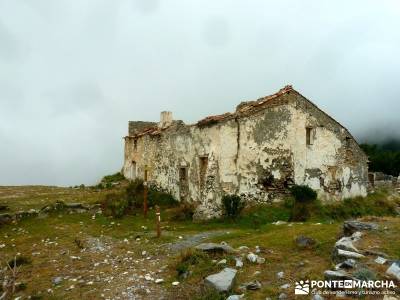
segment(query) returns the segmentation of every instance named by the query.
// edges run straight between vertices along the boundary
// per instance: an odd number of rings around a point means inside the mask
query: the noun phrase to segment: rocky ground
[[[16,277],[16,290],[13,298],[24,299],[226,299],[229,295],[231,299],[294,299],[295,282],[303,279],[364,278],[392,279],[399,283],[399,266],[397,262],[400,256],[400,219],[392,217],[380,218],[364,218],[362,223],[353,222],[299,223],[275,222],[256,229],[238,227],[233,222],[196,224],[189,222],[176,222],[168,219],[168,211],[162,211],[162,238],[155,238],[155,218],[153,210],[145,220],[141,214],[115,219],[105,217],[94,203],[98,192],[79,189],[38,188],[36,195],[33,187],[26,193],[18,188],[0,188],[0,205],[9,206],[8,210],[0,213],[10,215],[11,219],[0,226],[0,248],[1,278],[12,276],[6,266],[7,262],[20,264]],[[57,200],[64,200],[68,205],[62,209],[53,209]],[[20,217],[15,217],[18,211],[29,211],[33,209],[37,212]],[[213,290],[226,291],[225,297],[218,298]],[[365,299],[382,299],[382,296],[367,297]],[[312,299],[310,296],[296,296],[300,299]],[[326,299],[335,299],[331,296],[322,296]],[[183,269],[179,267],[187,259]],[[85,195],[90,201],[84,202]]]

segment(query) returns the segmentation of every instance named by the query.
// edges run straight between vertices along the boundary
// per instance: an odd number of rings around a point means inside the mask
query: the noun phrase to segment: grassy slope
[[[174,288],[169,284],[176,279],[175,267],[179,258],[166,250],[165,243],[179,241],[179,236],[185,236],[202,231],[223,230],[226,234],[210,239],[217,242],[225,241],[235,247],[246,245],[253,251],[256,244],[265,250],[261,255],[266,259],[266,263],[261,265],[245,263],[244,269],[239,270],[237,282],[241,283],[257,279],[264,285],[260,291],[247,292],[249,299],[263,299],[267,296],[274,297],[280,292],[280,286],[285,283],[292,283],[301,278],[310,278],[321,279],[324,270],[331,268],[330,253],[340,231],[341,222],[325,223],[321,224],[311,223],[287,225],[257,224],[257,229],[253,229],[250,221],[236,222],[211,222],[202,224],[168,221],[169,211],[163,211],[163,237],[159,240],[154,237],[154,212],[150,211],[148,219],[144,219],[140,214],[115,220],[100,216],[93,219],[90,214],[55,214],[43,219],[29,219],[16,224],[0,227],[0,243],[7,245],[0,250],[0,261],[2,265],[17,253],[30,258],[33,263],[22,266],[19,281],[26,283],[28,288],[20,295],[33,295],[40,292],[45,298],[64,299],[97,299],[102,294],[109,296],[119,294],[128,286],[134,284],[128,279],[131,274],[144,274],[150,271],[156,271],[163,265],[170,266],[159,276],[167,281],[164,285],[150,284],[151,294],[147,299],[153,299],[157,293],[176,299],[192,298],[197,293],[205,276],[222,268],[211,263],[200,265],[194,268],[195,272],[185,280],[179,279],[181,283],[180,288]],[[67,202],[96,202],[106,191],[94,192],[90,190],[69,189],[48,187],[22,187],[2,190],[0,204],[7,204],[14,210],[43,206],[43,204],[62,199]],[[386,218],[383,222],[388,229],[374,233],[365,241],[380,250],[398,258],[400,254],[400,242],[398,238],[400,223],[399,218]],[[96,236],[109,243],[112,249],[102,253],[82,252],[74,242],[75,238],[85,241]],[[301,234],[315,238],[319,242],[314,250],[298,250],[292,239]],[[51,279],[56,276],[70,277],[57,287],[53,287]],[[94,268],[94,263],[105,259],[116,261],[114,265],[104,264]],[[152,255],[152,261],[141,261],[143,249]],[[279,270],[285,272],[285,279],[277,279],[276,274]],[[226,256],[229,265],[234,266],[233,256]],[[80,256],[81,260],[73,260],[70,256]],[[138,263],[123,260],[130,257]],[[50,294],[45,291],[50,288],[54,291]],[[149,230],[145,232],[141,226],[146,226]],[[94,281],[93,285],[87,285],[88,281]],[[72,285],[76,287],[71,290],[66,290]],[[255,271],[260,271],[260,275],[254,275]],[[134,239],[140,235],[140,242]],[[106,280],[114,276],[110,283]],[[127,271],[126,277],[121,275]]]

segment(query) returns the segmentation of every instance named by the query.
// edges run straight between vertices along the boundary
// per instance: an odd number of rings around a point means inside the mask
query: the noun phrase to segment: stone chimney
[[[158,125],[159,128],[165,128],[171,125],[173,121],[173,119],[172,112],[168,111],[162,111],[160,115],[160,121]]]

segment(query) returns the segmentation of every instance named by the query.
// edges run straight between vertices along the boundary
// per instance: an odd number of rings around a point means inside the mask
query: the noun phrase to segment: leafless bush
[[[19,269],[17,265],[17,257],[14,257],[14,259],[12,263],[8,262],[6,264],[6,268],[3,269],[2,274],[2,293],[0,296],[0,300],[7,300],[12,299],[12,298],[16,291],[16,283],[18,275]]]

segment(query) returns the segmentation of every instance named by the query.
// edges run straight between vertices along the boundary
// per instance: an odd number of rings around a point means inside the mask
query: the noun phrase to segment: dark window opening
[[[307,127],[306,130],[306,145],[312,145],[312,129],[311,127]]]
[[[261,181],[262,186],[266,189],[267,189],[273,186],[274,182],[274,176],[271,174],[266,174],[264,178]]]
[[[138,143],[137,139],[134,139],[134,149],[136,152],[137,148],[137,141]]]
[[[347,136],[345,139],[345,145],[346,147],[350,147],[351,139],[351,138]]]
[[[187,181],[187,168],[183,167],[182,167],[180,168],[179,169],[179,181],[182,183]]]
[[[203,188],[205,184],[205,179],[208,166],[208,157],[201,157],[199,158],[200,166],[199,170],[200,174],[200,187]]]

